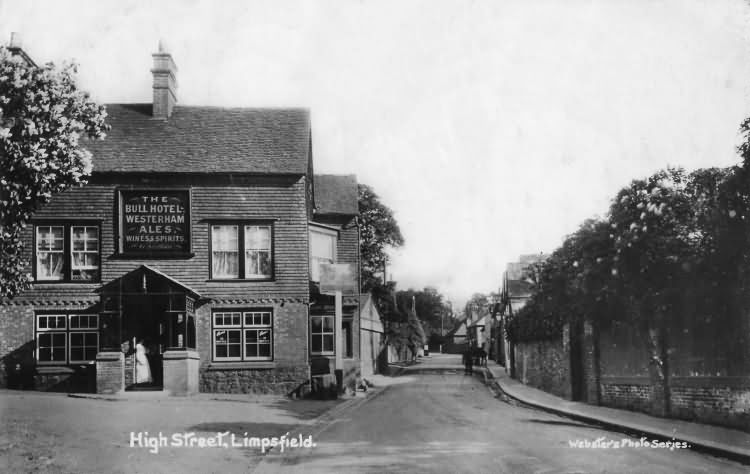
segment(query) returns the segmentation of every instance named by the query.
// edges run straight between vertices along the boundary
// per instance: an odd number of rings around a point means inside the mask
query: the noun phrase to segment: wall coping
[[[101,352],[97,353],[96,357],[96,361],[107,361],[124,360],[124,354],[120,351],[107,351],[105,352]]]
[[[36,370],[37,374],[41,375],[58,374],[70,374],[75,373],[75,370],[70,367],[66,366],[37,366]]]
[[[750,389],[750,376],[677,376],[669,378],[670,386],[675,387],[694,387],[717,388],[746,388]]]
[[[600,383],[603,385],[652,385],[651,378],[648,376],[600,376]]]
[[[207,365],[204,368],[209,371],[236,370],[272,369],[280,368],[277,362],[273,361],[264,361],[260,362],[214,362]]]
[[[162,354],[163,360],[178,360],[189,359],[200,360],[199,352],[192,350],[167,350]]]

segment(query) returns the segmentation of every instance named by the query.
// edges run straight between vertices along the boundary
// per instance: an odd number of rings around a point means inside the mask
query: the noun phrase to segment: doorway
[[[123,335],[129,346],[125,365],[127,390],[138,390],[161,389],[163,385],[163,354],[166,347],[166,334],[164,316],[166,308],[166,298],[154,295],[128,295],[123,301]],[[138,341],[143,341],[152,379],[151,383],[137,383],[136,368],[136,345]]]

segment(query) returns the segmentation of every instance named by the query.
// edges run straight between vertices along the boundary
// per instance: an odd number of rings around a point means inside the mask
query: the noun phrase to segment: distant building
[[[384,327],[379,313],[373,299],[372,295],[368,293],[360,296],[360,353],[361,375],[365,377],[373,374],[380,373],[381,361],[388,363],[382,360],[385,349],[384,344]]]
[[[495,359],[506,366],[506,370],[510,370],[510,365],[506,362],[511,360],[511,347],[505,336],[504,318],[512,316],[525,306],[533,293],[533,281],[529,279],[527,271],[532,265],[542,262],[548,258],[547,254],[540,253],[521,255],[518,261],[508,263],[504,272],[500,296],[500,304],[497,310],[504,317],[498,319],[492,333],[496,334],[494,340],[494,349]]]

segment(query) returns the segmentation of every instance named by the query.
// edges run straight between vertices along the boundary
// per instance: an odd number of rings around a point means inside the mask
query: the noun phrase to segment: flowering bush
[[[29,266],[22,257],[21,233],[33,213],[42,204],[48,202],[52,195],[73,186],[84,184],[92,169],[91,154],[78,143],[81,137],[104,138],[106,129],[104,107],[91,102],[87,94],[77,89],[75,81],[76,66],[70,63],[58,68],[50,63],[40,67],[29,64],[21,57],[0,46],[0,296],[12,296],[28,286],[31,277],[24,270]]]
[[[737,319],[749,309],[750,269],[750,181],[747,169],[743,167],[703,169],[688,173],[679,168],[662,170],[645,179],[635,181],[618,192],[613,200],[606,219],[588,221],[545,261],[535,269],[534,291],[527,305],[510,319],[507,328],[509,339],[518,342],[558,338],[564,324],[578,319],[627,321],[642,333],[647,344],[654,352],[649,356],[661,372],[667,355],[656,350],[667,327],[689,314],[726,329],[726,341],[740,352],[745,340]]]

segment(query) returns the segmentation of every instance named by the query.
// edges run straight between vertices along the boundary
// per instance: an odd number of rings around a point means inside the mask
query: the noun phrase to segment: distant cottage
[[[351,263],[359,274],[357,181],[354,176],[314,175],[310,120],[308,110],[198,107],[177,105],[176,67],[171,55],[161,50],[153,55],[153,102],[149,104],[109,104],[107,108],[112,129],[105,140],[83,142],[93,154],[94,170],[88,185],[59,194],[34,216],[25,236],[27,255],[35,281],[31,289],[10,300],[0,301],[0,386],[44,390],[86,390],[104,393],[136,388],[162,389],[173,394],[203,392],[282,393],[304,391],[309,382],[311,364],[334,364],[336,331],[342,331],[344,384],[359,374],[359,292],[344,292],[342,327],[335,327],[333,297],[319,293],[320,264]],[[136,346],[140,343],[146,349],[152,380],[146,387],[136,384]]]

